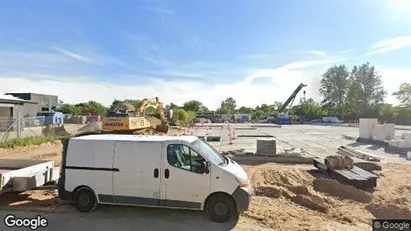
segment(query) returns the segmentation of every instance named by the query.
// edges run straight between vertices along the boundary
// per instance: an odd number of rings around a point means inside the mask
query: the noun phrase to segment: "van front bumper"
[[[238,214],[239,214],[247,210],[251,201],[252,195],[252,188],[248,189],[244,189],[239,187],[237,187],[235,191],[232,193],[232,197],[233,197],[236,204]]]

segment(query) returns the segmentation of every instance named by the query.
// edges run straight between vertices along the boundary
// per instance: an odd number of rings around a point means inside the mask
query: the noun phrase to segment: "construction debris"
[[[345,146],[340,146],[338,149],[337,153],[348,157],[354,157],[362,159],[369,161],[373,161],[380,162],[381,160],[378,156],[358,150],[356,150],[349,148]]]
[[[348,170],[353,168],[354,166],[354,161],[350,157],[344,156],[337,155],[333,156],[327,156],[325,159],[325,163],[329,169],[330,168],[336,170],[348,169]]]

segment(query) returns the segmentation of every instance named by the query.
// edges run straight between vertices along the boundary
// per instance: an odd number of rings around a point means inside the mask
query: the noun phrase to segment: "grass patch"
[[[53,143],[59,142],[61,140],[70,137],[68,136],[40,136],[38,137],[30,137],[19,139],[15,139],[0,143],[0,148],[12,148],[24,146],[37,145],[50,142]]]

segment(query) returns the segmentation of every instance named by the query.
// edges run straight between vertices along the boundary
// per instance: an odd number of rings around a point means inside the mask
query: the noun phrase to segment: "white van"
[[[207,143],[195,136],[146,136],[106,134],[102,135],[89,135],[72,138],[63,142],[63,156],[60,179],[58,183],[59,197],[64,200],[72,202],[80,212],[89,212],[96,208],[98,204],[112,204],[189,209],[206,211],[214,221],[222,222],[226,221],[248,209],[253,189],[245,171],[235,162],[219,153]]]

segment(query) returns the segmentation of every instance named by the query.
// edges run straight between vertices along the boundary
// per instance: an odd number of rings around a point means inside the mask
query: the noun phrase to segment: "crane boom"
[[[279,109],[277,112],[279,113],[283,113],[285,109],[289,106],[291,102],[293,102],[298,93],[300,92],[302,88],[308,86],[302,83],[300,83],[300,84],[294,91],[281,107]]]

